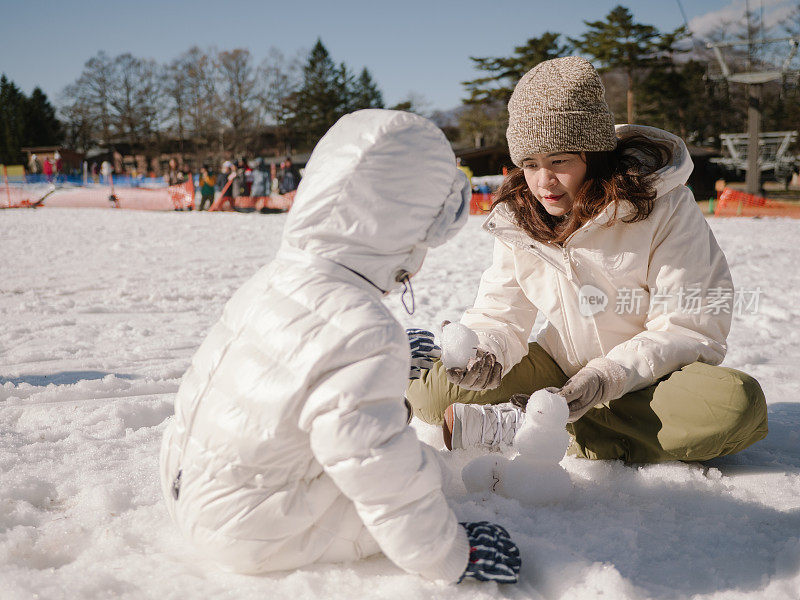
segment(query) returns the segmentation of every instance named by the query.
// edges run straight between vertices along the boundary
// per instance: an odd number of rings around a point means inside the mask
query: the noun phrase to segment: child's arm
[[[348,348],[363,347],[362,360],[334,368],[314,388],[301,415],[300,427],[309,432],[312,451],[325,470],[345,495],[353,501],[361,518],[385,554],[401,568],[428,578],[454,582],[465,572],[470,549],[464,529],[459,525],[442,492],[441,472],[432,449],[421,443],[412,429],[406,426],[407,414],[402,395],[409,371],[409,349],[407,339],[401,327],[392,325],[367,331],[347,343]]]

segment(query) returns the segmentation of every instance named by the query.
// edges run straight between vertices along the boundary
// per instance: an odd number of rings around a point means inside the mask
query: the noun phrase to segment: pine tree
[[[0,163],[7,164],[16,164],[22,161],[20,149],[23,144],[25,117],[24,113],[25,105],[25,96],[14,83],[8,80],[4,74],[0,78]]]
[[[708,117],[706,107],[709,101],[705,83],[702,78],[706,66],[693,60],[681,65],[674,64],[664,69],[651,69],[645,78],[641,81],[638,106],[638,113],[644,123],[677,133],[681,138],[699,141],[704,137]]]
[[[341,96],[340,73],[322,42],[319,38],[311,51],[303,68],[303,83],[294,97],[294,114],[290,121],[291,128],[297,135],[301,143],[312,146],[340,116],[343,100]]]
[[[26,102],[25,115],[25,145],[36,146],[42,146],[55,145],[61,142],[63,138],[62,125],[56,117],[56,112],[46,95],[40,88],[36,87]]]
[[[364,67],[354,85],[352,102],[353,106],[353,110],[365,108],[384,108],[384,104],[382,94],[367,68]]]
[[[0,164],[18,164],[25,161],[21,148],[27,146],[58,145],[63,139],[61,122],[56,118],[55,112],[46,95],[40,88],[36,87],[29,98],[12,82],[3,74],[0,78]]]
[[[480,104],[497,101],[507,103],[516,84],[523,75],[540,62],[563,56],[569,52],[569,46],[559,43],[560,33],[547,32],[540,36],[528,39],[525,44],[515,47],[512,55],[508,57],[470,57],[475,69],[488,73],[486,76],[462,83],[470,94],[463,102],[467,104]]]
[[[634,97],[635,79],[637,72],[645,68],[657,66],[661,62],[660,57],[667,43],[671,46],[682,37],[683,27],[664,35],[654,26],[634,22],[632,13],[625,7],[618,5],[607,14],[604,21],[583,22],[590,29],[578,38],[568,38],[577,50],[592,57],[600,63],[604,70],[621,69],[627,77],[627,121],[632,124],[635,119],[635,101]]]
[[[355,101],[355,88],[356,82],[355,78],[345,63],[341,62],[337,70],[336,85],[338,94],[340,101],[340,105],[337,112],[337,119],[343,115],[356,110]]]

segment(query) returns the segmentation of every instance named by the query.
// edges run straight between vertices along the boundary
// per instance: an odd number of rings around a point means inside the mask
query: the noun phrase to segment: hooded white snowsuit
[[[249,573],[294,569],[311,563],[355,560],[381,550],[400,567],[428,578],[454,581],[465,571],[469,552],[467,538],[442,494],[440,467],[434,450],[420,442],[407,423],[403,397],[410,366],[408,336],[381,301],[384,292],[393,289],[400,271],[417,272],[428,248],[441,244],[463,225],[468,213],[469,187],[442,132],[426,119],[397,111],[365,110],[343,117],[321,140],[312,155],[287,222],[279,255],[237,291],[191,362],[175,400],[175,417],[165,432],[161,456],[162,486],[170,513],[184,535],[225,569]]]

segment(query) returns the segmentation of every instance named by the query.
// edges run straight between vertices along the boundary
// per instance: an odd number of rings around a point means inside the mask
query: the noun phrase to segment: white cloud
[[[743,0],[735,0],[726,6],[720,9],[695,17],[689,21],[689,27],[693,34],[700,37],[707,37],[722,25],[735,30],[739,28],[739,23],[743,22],[747,3]],[[759,15],[763,4],[764,13],[764,22],[765,28],[782,25],[787,17],[794,9],[796,2],[789,0],[763,0],[763,3],[756,0],[750,0],[750,10]]]

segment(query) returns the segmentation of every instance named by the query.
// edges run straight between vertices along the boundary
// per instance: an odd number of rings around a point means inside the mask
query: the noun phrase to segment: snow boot
[[[481,447],[497,451],[501,445],[511,446],[517,431],[526,418],[524,405],[529,397],[524,394],[517,394],[511,401],[499,404],[489,405],[454,403],[447,407],[444,414],[443,433],[444,443],[449,450],[474,447]]]

